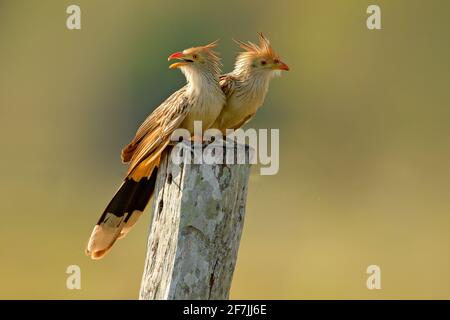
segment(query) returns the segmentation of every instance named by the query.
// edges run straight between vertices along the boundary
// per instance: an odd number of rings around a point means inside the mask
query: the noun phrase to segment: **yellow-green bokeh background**
[[[93,263],[82,253],[92,227],[119,184],[125,169],[119,158],[120,150],[132,137],[138,125],[154,107],[185,82],[180,72],[168,70],[167,56],[174,51],[219,39],[225,70],[230,71],[237,49],[231,38],[255,40],[257,31],[264,31],[292,70],[272,82],[266,103],[249,126],[261,128],[280,128],[280,170],[277,176],[259,176],[254,169],[249,188],[246,222],[230,298],[304,299],[309,298],[450,298],[450,79],[450,1],[367,1],[363,0],[321,1],[156,1],[58,0],[50,1],[0,0],[0,213],[0,298],[137,299],[144,259],[149,217],[149,211],[125,240],[119,242],[107,258]],[[382,31],[369,31],[366,27],[366,6],[376,3],[382,7]],[[78,4],[82,10],[82,31],[68,31],[65,26],[67,5]],[[382,269],[382,290],[371,291],[366,288],[366,268],[373,263]],[[66,268],[75,263],[82,269],[82,290],[66,290]]]

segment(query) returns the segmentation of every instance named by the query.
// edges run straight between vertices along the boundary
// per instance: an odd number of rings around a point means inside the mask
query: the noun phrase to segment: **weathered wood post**
[[[160,165],[152,207],[153,216],[148,241],[147,253],[139,299],[228,299],[244,221],[247,190],[250,167],[248,161],[244,164],[193,164],[187,163],[175,164],[171,159],[171,154],[177,152],[176,148],[163,154]],[[249,156],[249,147],[240,145],[223,147],[224,154],[231,154],[236,161],[237,149],[244,150],[246,160]],[[183,152],[194,152],[194,147],[184,143]],[[212,155],[219,158],[224,155]]]

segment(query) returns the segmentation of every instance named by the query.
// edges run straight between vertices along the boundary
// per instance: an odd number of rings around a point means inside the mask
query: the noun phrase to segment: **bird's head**
[[[259,46],[251,42],[243,42],[238,40],[234,40],[244,51],[238,54],[235,69],[239,73],[243,73],[247,75],[253,74],[254,75],[276,75],[283,71],[288,71],[289,69],[288,65],[282,61],[279,55],[275,52],[267,38],[262,33],[258,33],[259,39]]]
[[[185,75],[196,74],[200,73],[204,74],[208,74],[219,77],[220,73],[220,59],[217,53],[212,50],[217,46],[218,40],[217,40],[207,45],[189,48],[182,51],[171,54],[168,58],[168,61],[175,60],[175,59],[180,61],[174,63],[169,66],[170,69],[175,69],[179,68]]]

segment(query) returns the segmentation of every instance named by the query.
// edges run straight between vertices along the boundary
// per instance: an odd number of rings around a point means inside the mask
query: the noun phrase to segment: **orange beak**
[[[276,70],[280,70],[289,71],[289,66],[283,62],[280,61],[278,64],[273,67]]]
[[[183,60],[184,56],[183,52],[177,52],[172,54],[168,57],[168,61],[172,60],[177,59]],[[184,61],[180,62],[177,62],[170,65],[169,68],[172,69],[178,68],[180,67],[188,64],[188,62]]]

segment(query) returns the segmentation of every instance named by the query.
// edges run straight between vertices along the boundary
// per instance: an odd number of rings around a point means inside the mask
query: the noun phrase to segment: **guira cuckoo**
[[[157,169],[162,151],[169,145],[171,135],[175,129],[180,128],[188,129],[193,135],[194,121],[202,121],[203,130],[208,129],[218,116],[225,102],[225,96],[219,84],[220,68],[220,59],[213,49],[218,43],[214,42],[209,45],[191,48],[170,55],[168,60],[178,59],[179,61],[170,65],[171,69],[181,69],[187,80],[187,85],[183,87],[174,93],[151,113],[139,128],[134,138],[122,151],[122,159],[124,163],[130,163],[126,178],[117,192],[106,208],[93,230],[86,249],[86,254],[93,259],[99,259],[103,257],[117,240],[125,236],[141,215],[150,199],[155,187]]]
[[[244,125],[253,118],[259,108],[263,103],[269,86],[270,80],[275,76],[280,74],[281,70],[289,71],[289,67],[281,60],[279,56],[273,49],[268,39],[261,33],[259,33],[259,46],[251,42],[246,43],[235,40],[244,51],[238,54],[233,71],[220,77],[220,84],[222,89],[226,96],[227,100],[225,105],[212,127],[221,130],[224,135],[226,129],[238,129]]]

